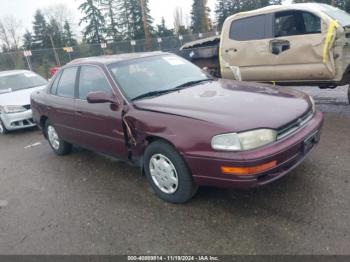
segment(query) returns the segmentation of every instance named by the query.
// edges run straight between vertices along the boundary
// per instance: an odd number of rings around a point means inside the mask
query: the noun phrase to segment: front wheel
[[[72,145],[68,143],[61,138],[57,132],[55,128],[50,122],[51,121],[47,121],[45,125],[45,130],[47,138],[51,147],[56,154],[61,156],[66,155],[70,153],[72,149]]]
[[[146,177],[157,196],[166,201],[172,203],[184,203],[190,200],[196,192],[198,187],[194,184],[191,173],[182,157],[173,146],[163,141],[157,141],[150,144],[145,153],[145,163],[144,165]]]
[[[7,132],[8,132],[1,119],[0,120],[0,134],[4,134],[3,135],[7,134]]]

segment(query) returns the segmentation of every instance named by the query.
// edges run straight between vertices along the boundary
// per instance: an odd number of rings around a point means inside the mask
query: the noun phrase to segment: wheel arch
[[[47,138],[45,130],[45,126],[48,119],[48,117],[44,115],[40,117],[39,123],[41,130],[42,128],[43,134],[45,137],[46,138]]]
[[[140,157],[140,165],[142,174],[144,177],[145,173],[144,168],[145,164],[144,159],[145,153],[148,147],[153,143],[157,141],[162,141],[168,144],[178,151],[180,155],[184,160],[187,166],[188,166],[187,161],[183,158],[183,154],[181,150],[179,150],[179,148],[175,146],[173,142],[166,138],[160,136],[154,135],[149,135],[145,136],[145,146],[141,156]]]

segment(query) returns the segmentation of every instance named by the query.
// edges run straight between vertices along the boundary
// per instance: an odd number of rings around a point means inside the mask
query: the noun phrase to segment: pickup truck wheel
[[[4,134],[3,135],[7,134],[7,132],[8,132],[6,128],[0,118],[0,134]]]
[[[194,184],[191,173],[182,157],[181,156],[174,147],[167,143],[162,141],[155,141],[149,145],[145,153],[145,165],[144,165],[146,177],[157,196],[165,201],[172,203],[184,203],[190,200],[196,192],[198,187]]]
[[[46,135],[48,139],[50,145],[53,150],[56,154],[61,156],[66,155],[70,153],[72,149],[72,145],[66,142],[60,137],[55,128],[50,122],[51,121],[46,121],[45,128]]]

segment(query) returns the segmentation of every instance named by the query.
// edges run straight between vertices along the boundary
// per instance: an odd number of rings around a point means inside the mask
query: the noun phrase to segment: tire
[[[350,85],[348,88],[348,101],[350,105]]]
[[[4,135],[8,133],[8,131],[4,125],[1,119],[0,120],[0,134]]]
[[[61,138],[54,127],[48,119],[45,124],[45,133],[51,147],[54,152],[58,155],[63,156],[68,154],[71,153],[72,149],[72,145],[69,143],[68,143]]]
[[[195,194],[198,188],[193,181],[191,173],[182,157],[174,147],[164,141],[159,140],[150,144],[146,150],[144,158],[144,170],[148,181],[158,197],[167,202],[179,204],[189,201]]]

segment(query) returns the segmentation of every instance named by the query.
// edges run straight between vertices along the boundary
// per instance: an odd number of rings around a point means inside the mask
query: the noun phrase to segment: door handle
[[[288,40],[276,39],[270,41],[270,50],[272,54],[277,55],[290,49],[290,42]]]
[[[235,52],[239,51],[235,48],[230,48],[224,51],[227,53],[231,52],[229,51]]]

